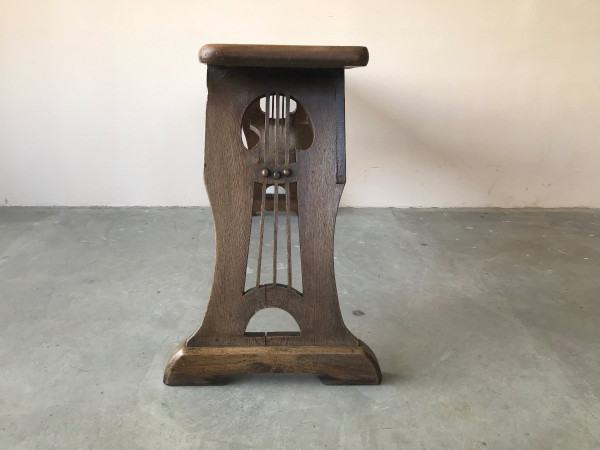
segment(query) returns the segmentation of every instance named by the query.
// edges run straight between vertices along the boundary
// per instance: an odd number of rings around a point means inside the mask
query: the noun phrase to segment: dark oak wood
[[[167,384],[214,384],[235,373],[282,372],[313,373],[329,384],[378,384],[382,378],[374,354],[345,327],[339,306],[334,269],[334,233],[337,210],[345,181],[344,65],[327,68],[294,67],[290,61],[315,61],[326,56],[339,65],[339,60],[323,49],[331,47],[301,47],[292,52],[288,47],[276,49],[272,46],[232,46],[240,53],[226,53],[227,66],[213,54],[208,56],[206,130],[204,176],[214,218],[216,245],[214,278],[207,310],[201,327],[175,351],[167,366],[164,379]],[[245,330],[251,318],[264,308],[279,308],[289,313],[297,322],[300,332],[249,333]],[[261,214],[256,286],[245,292],[247,267],[250,257],[249,250],[252,214]],[[292,285],[290,219],[292,213],[297,213],[301,260],[302,286],[299,290]],[[275,225],[272,237],[263,233],[267,211],[273,211],[272,219],[276,225],[280,215],[287,232],[280,237]],[[288,273],[283,279],[277,279],[277,244],[287,250]],[[258,62],[260,57],[263,65],[279,63],[287,67],[248,67],[247,60]],[[261,280],[261,267],[273,267],[273,279]],[[346,59],[361,52],[344,50]],[[268,195],[265,190],[272,185],[276,193]],[[264,246],[265,240],[274,242],[271,248]],[[278,194],[285,187],[285,195]]]
[[[225,338],[230,345],[247,345],[251,340],[244,335],[247,324],[256,312],[267,307],[278,307],[290,313],[299,325],[304,345],[357,345],[357,340],[345,327],[339,309],[333,263],[333,251],[335,218],[343,184],[336,183],[336,86],[343,75],[343,69],[292,69],[234,68],[219,66],[208,66],[208,98],[206,120],[205,182],[214,217],[216,238],[216,261],[211,297],[202,327],[187,341],[190,346],[222,345]],[[259,173],[265,165],[258,163],[259,148],[249,152],[242,144],[240,137],[241,118],[247,106],[262,93],[274,91],[288,92],[300,100],[310,113],[315,134],[312,146],[305,151],[299,150],[288,182],[297,181],[297,193],[303,286],[301,298],[285,287],[267,286],[244,294],[254,188],[254,183],[264,179]],[[285,164],[268,164],[271,171],[282,171]],[[275,180],[269,177],[268,184],[275,184]]]
[[[288,373],[317,375],[324,384],[337,385],[381,384],[381,373],[374,354],[362,341],[357,347],[348,347],[304,346],[300,347],[278,346],[236,347],[189,347],[182,345],[175,349],[167,365],[164,376],[164,383],[170,385],[221,385],[226,383],[231,376],[241,374]]]
[[[366,66],[369,59],[369,54],[366,47],[358,46],[315,46],[293,45],[252,45],[230,44],[207,44],[200,49],[199,58],[202,63],[215,65],[236,66],[279,67],[330,68],[348,68]]]
[[[261,210],[261,186],[256,182],[254,189],[253,207],[252,211],[254,215],[259,214]],[[296,215],[298,211],[297,190],[295,183],[290,186],[290,208]],[[266,211],[274,211],[274,194],[266,194]],[[279,211],[285,211],[286,207],[286,199],[278,195],[278,207]]]

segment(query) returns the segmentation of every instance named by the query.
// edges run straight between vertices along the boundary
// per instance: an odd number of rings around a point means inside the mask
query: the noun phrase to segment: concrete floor
[[[203,315],[211,284],[214,243],[209,209],[114,209],[0,208],[0,449],[37,448],[165,449],[170,448],[346,448],[350,449],[437,448],[600,448],[600,211],[588,210],[442,210],[341,209],[336,236],[336,267],[341,306],[348,327],[377,353],[385,378],[381,386],[328,387],[309,376],[271,375],[240,377],[226,387],[175,388],[162,385],[163,367],[172,349],[197,328]]]

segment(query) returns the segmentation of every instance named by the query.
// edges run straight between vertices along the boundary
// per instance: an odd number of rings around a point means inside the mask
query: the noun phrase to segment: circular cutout
[[[261,96],[253,101],[246,109],[242,118],[241,133],[241,138],[244,148],[253,151],[258,150],[259,162],[273,164],[295,163],[296,159],[296,150],[306,150],[312,145],[314,138],[314,130],[308,113],[301,103],[290,96],[281,93]]]

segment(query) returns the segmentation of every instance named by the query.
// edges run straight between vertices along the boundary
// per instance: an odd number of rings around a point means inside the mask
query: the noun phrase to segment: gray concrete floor
[[[211,284],[214,245],[211,215],[208,209],[141,209],[0,208],[0,449],[39,448],[163,449],[168,448],[346,448],[350,449],[403,448],[596,448],[600,447],[600,211],[588,210],[447,210],[341,209],[336,238],[336,267],[341,306],[348,327],[376,351],[385,377],[382,386],[327,387],[309,376],[271,375],[238,377],[227,387],[167,387],[162,384],[163,367],[172,349],[197,328],[203,316]]]

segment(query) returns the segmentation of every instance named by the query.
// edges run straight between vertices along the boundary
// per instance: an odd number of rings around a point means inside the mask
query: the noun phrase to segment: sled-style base
[[[175,349],[166,366],[163,383],[173,386],[194,385],[225,385],[229,376],[244,374],[277,373],[310,374],[318,376],[322,383],[329,385],[375,385],[381,383],[381,372],[375,354],[362,341],[358,347],[292,346],[221,347],[187,347],[184,343]]]

